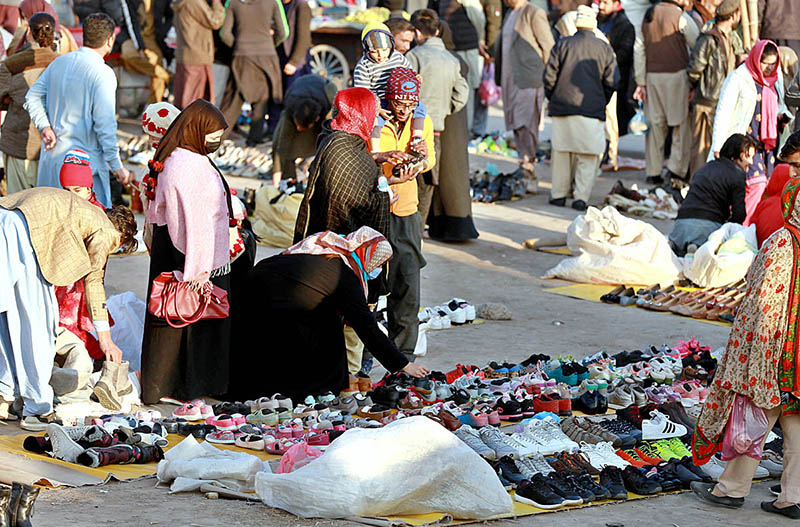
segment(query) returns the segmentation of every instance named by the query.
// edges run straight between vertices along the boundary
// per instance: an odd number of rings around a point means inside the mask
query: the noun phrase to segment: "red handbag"
[[[187,282],[181,282],[177,280],[172,272],[164,272],[153,280],[148,309],[151,314],[166,321],[172,328],[182,328],[200,320],[213,319],[223,319],[229,317],[229,307],[227,291],[209,282],[199,289],[195,289]]]

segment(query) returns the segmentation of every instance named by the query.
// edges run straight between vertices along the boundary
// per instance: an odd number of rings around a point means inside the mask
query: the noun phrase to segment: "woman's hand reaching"
[[[419,378],[428,375],[430,372],[429,368],[417,363],[409,362],[403,369],[403,371],[413,377]]]

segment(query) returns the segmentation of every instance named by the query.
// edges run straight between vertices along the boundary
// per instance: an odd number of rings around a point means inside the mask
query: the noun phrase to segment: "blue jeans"
[[[673,251],[677,256],[685,256],[688,245],[695,244],[698,248],[708,240],[709,235],[722,226],[722,224],[711,220],[690,218],[676,220],[672,230],[669,235],[669,241]]]

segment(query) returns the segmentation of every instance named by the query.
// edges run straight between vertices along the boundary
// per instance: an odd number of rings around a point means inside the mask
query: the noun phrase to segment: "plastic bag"
[[[738,224],[726,223],[709,235],[708,239],[694,254],[693,258],[685,260],[684,272],[685,276],[700,287],[720,287],[737,282],[745,277],[758,251],[757,240],[754,225],[744,227]]]
[[[732,410],[724,434],[722,449],[722,460],[726,461],[744,455],[760,460],[762,456],[761,443],[769,431],[769,424],[764,410],[754,405],[751,399],[738,393],[734,401]]]
[[[635,114],[631,119],[629,123],[629,132],[633,135],[642,135],[647,134],[649,130],[649,126],[645,117],[641,102],[639,102],[639,106]]]
[[[309,446],[305,440],[290,447],[281,458],[280,463],[275,473],[280,474],[290,473],[308,464],[322,455],[322,451],[317,448]]]
[[[256,203],[253,221],[253,231],[259,238],[259,244],[271,247],[286,248],[292,245],[295,225],[300,205],[304,195],[300,193],[288,195],[269,185],[264,185],[256,192]]]
[[[288,474],[273,474],[262,472],[256,475],[256,492],[267,506],[280,508],[301,517],[340,518],[359,516],[386,516],[420,514],[436,512],[448,514],[461,519],[483,519],[513,511],[513,502],[489,464],[453,434],[427,417],[417,416],[397,420],[380,429],[350,429],[333,442],[322,457],[300,469]]]
[[[123,351],[123,360],[128,361],[130,371],[139,371],[141,367],[141,346],[143,337],[146,306],[132,291],[108,297],[107,304],[108,310],[115,322],[111,329],[111,336],[114,343]]]
[[[671,283],[679,277],[682,265],[670,248],[667,238],[654,227],[646,222],[622,216],[614,207],[607,206],[601,210],[590,206],[585,214],[576,218],[567,230],[567,243],[573,257],[564,259],[555,267],[547,271],[543,278],[560,278],[582,283],[627,284]]]
[[[495,69],[493,63],[488,63],[484,68],[481,82],[479,86],[478,93],[482,105],[489,106],[497,102],[500,97],[500,89],[495,82]]]

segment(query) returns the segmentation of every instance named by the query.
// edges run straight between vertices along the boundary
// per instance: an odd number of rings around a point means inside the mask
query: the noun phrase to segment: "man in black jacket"
[[[579,6],[575,23],[577,30],[576,35],[561,39],[551,53],[543,75],[545,94],[550,101],[549,111],[553,124],[552,149],[552,186],[550,204],[564,206],[574,182],[574,200],[571,206],[577,210],[585,210],[598,172],[601,158],[605,150],[605,126],[606,107],[616,88],[619,76],[616,59],[612,47],[592,33],[597,27],[596,15],[590,7]]]
[[[606,35],[615,53],[620,75],[617,91],[617,117],[620,136],[627,134],[629,121],[635,113],[636,104],[633,98],[634,85],[633,78],[633,49],[635,41],[635,29],[622,8],[619,0],[599,0],[598,28]]]
[[[709,162],[695,173],[689,192],[679,210],[677,218],[669,237],[670,246],[678,256],[683,256],[688,252],[693,252],[707,240],[709,235],[726,223],[742,223],[746,217],[745,200],[745,187],[746,171],[752,163],[756,145],[754,140],[742,134],[734,134],[726,140],[720,152],[720,158]]]

